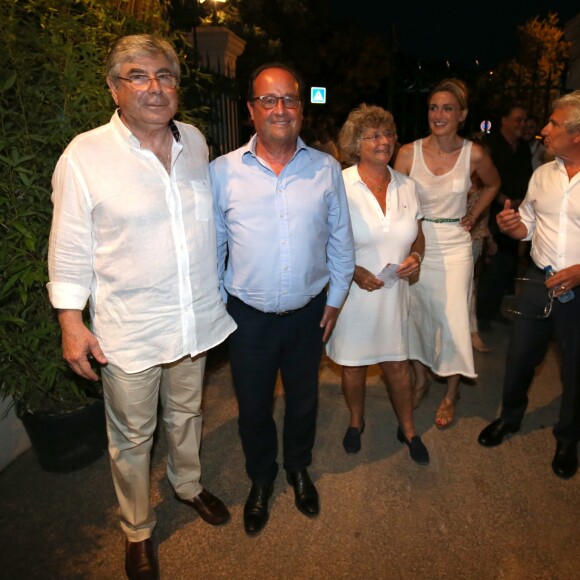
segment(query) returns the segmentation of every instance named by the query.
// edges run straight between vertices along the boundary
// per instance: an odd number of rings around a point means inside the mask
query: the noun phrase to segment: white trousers
[[[205,353],[193,359],[189,356],[169,364],[160,365],[135,374],[128,374],[112,364],[103,367],[102,372],[110,458],[114,485],[118,501],[122,528],[129,541],[142,541],[150,537],[156,523],[155,513],[150,504],[150,454],[157,422],[157,408],[160,399],[168,447],[167,476],[178,496],[184,499],[191,499],[203,490],[200,483],[201,469],[199,454],[202,424],[201,400],[206,357]]]

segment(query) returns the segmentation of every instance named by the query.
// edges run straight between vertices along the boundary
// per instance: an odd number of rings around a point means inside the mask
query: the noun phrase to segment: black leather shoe
[[[361,428],[353,427],[349,426],[347,430],[343,439],[343,445],[344,449],[347,454],[355,454],[359,452],[361,448],[361,435],[363,434],[365,427],[364,420]]]
[[[557,442],[556,450],[552,464],[553,472],[559,477],[565,479],[573,477],[576,473],[578,469],[578,461],[577,442]]]
[[[227,508],[221,500],[205,489],[191,500],[188,500],[175,496],[177,500],[193,508],[200,516],[203,520],[212,525],[217,526],[222,525],[228,522],[230,518],[230,514]]]
[[[504,437],[509,433],[517,433],[520,429],[520,423],[506,423],[500,418],[494,421],[482,430],[478,438],[478,443],[485,447],[494,447],[500,445],[503,441]]]
[[[151,538],[138,542],[129,542],[126,538],[125,543],[125,569],[127,577],[131,580],[157,580],[159,577],[159,570],[157,558],[156,558]]]
[[[400,427],[397,430],[397,438],[399,442],[406,444],[409,449],[411,459],[420,465],[428,465],[430,460],[429,454],[427,449],[419,436],[412,437],[410,441],[406,438]]]
[[[318,515],[320,510],[318,493],[308,474],[307,468],[295,470],[286,470],[286,477],[289,484],[293,487],[295,495],[295,505],[303,514],[309,517],[314,517]]]
[[[258,534],[263,529],[267,522],[269,517],[268,506],[268,502],[273,492],[273,484],[261,484],[253,483],[245,505],[243,515],[245,533],[251,536]]]

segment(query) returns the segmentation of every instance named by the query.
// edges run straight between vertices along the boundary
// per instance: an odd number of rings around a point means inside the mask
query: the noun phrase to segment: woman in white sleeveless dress
[[[491,202],[499,189],[500,181],[497,171],[489,156],[482,147],[464,139],[457,134],[467,115],[467,91],[463,82],[456,79],[440,81],[430,94],[428,116],[431,133],[428,137],[403,146],[397,157],[395,168],[410,177],[415,181],[423,215],[423,227],[426,249],[419,278],[410,288],[409,353],[415,373],[414,402],[417,407],[429,388],[428,368],[436,375],[447,378],[447,389],[436,414],[435,425],[440,428],[448,427],[454,420],[461,376],[475,378],[469,321],[468,300],[473,269],[471,242],[469,231],[479,216]],[[472,172],[481,179],[483,186],[479,199],[471,210],[467,212],[467,193],[470,187]]]

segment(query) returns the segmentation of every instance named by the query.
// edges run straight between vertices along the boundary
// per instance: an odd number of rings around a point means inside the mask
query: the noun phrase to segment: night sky
[[[452,0],[329,0],[334,16],[356,21],[366,29],[383,35],[392,42],[394,28],[398,46],[404,52],[415,57],[420,61],[440,61],[449,60],[453,64],[473,64],[477,58],[483,67],[494,67],[501,61],[516,56],[516,27],[535,16],[545,17],[550,10],[559,14],[561,26],[580,12],[580,0],[466,0],[462,2]]]

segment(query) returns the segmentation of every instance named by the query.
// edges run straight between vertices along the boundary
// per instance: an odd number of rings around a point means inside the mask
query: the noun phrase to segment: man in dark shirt
[[[504,106],[500,112],[501,124],[499,132],[485,137],[484,142],[500,175],[501,187],[491,207],[489,222],[489,227],[497,246],[497,252],[491,256],[479,279],[477,312],[480,330],[490,329],[490,319],[505,321],[500,311],[503,297],[506,293],[513,293],[513,285],[517,270],[518,248],[519,242],[500,232],[496,222],[496,215],[502,210],[507,199],[511,200],[511,207],[517,209],[526,194],[528,183],[532,173],[531,154],[527,144],[522,138],[527,113],[521,106],[512,103]]]

